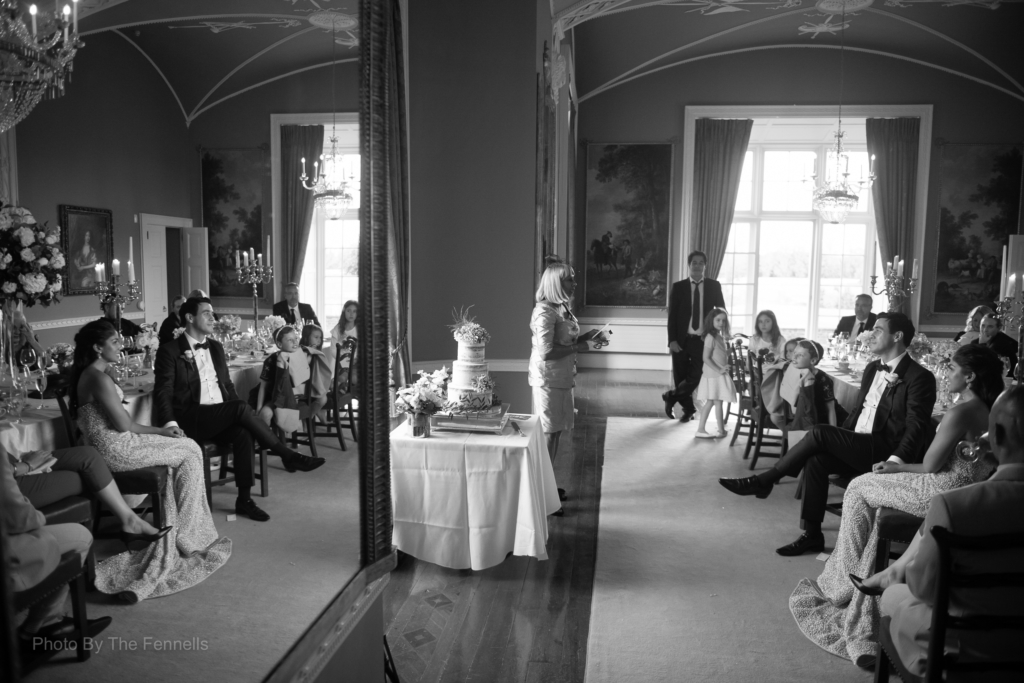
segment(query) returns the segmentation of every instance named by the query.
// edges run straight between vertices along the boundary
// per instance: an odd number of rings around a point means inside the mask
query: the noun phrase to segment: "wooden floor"
[[[594,570],[606,417],[613,416],[654,417],[664,416],[660,394],[667,388],[668,372],[581,369],[574,397],[578,412],[570,449],[564,439],[555,463],[556,479],[569,494],[565,517],[549,517],[548,561],[515,556],[486,571],[451,570],[402,554],[384,595],[385,623],[387,637],[402,683],[479,681],[488,683],[541,682],[580,683],[584,681]]]

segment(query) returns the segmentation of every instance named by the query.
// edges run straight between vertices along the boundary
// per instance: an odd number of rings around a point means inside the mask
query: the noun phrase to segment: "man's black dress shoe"
[[[560,502],[561,501],[567,501],[567,494],[564,488],[558,488],[557,490]]]
[[[762,484],[760,479],[754,475],[749,477],[736,479],[724,478],[720,478],[719,483],[728,490],[738,495],[745,496],[754,495],[760,499],[767,498],[773,489],[774,484]]]
[[[695,411],[685,411],[685,409],[680,419],[680,422],[689,422],[693,418],[696,413]]]
[[[822,533],[811,535],[805,532],[795,542],[777,549],[776,553],[782,556],[797,556],[809,552],[820,552],[824,550],[824,537]]]
[[[672,392],[666,392],[661,395],[665,405],[665,414],[670,419],[674,419],[674,415],[673,410],[676,403],[677,402]]]
[[[308,472],[317,469],[325,463],[325,459],[321,457],[313,457],[296,453],[291,455],[281,457],[286,470],[292,473],[297,471]]]
[[[62,620],[42,628],[34,634],[21,633],[21,645],[23,653],[28,653],[69,649],[67,642],[73,640],[77,634],[75,620],[71,617],[65,616]],[[87,619],[85,636],[94,638],[112,623],[112,617],[106,616],[93,619]],[[40,641],[35,639],[45,639]]]
[[[269,514],[257,506],[253,500],[250,498],[245,501],[236,501],[235,510],[236,514],[244,515],[255,521],[267,521],[271,518]]]
[[[882,588],[865,586],[863,579],[851,573],[850,572],[849,578],[856,589],[868,596],[880,596],[885,591]]]

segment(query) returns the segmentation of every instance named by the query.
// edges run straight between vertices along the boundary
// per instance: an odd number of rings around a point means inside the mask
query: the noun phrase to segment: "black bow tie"
[[[209,349],[210,347],[209,342],[205,342],[203,343],[197,343],[194,345],[194,349]]]
[[[878,361],[878,367],[879,371],[886,372],[890,372],[891,368],[885,363],[881,361]]]

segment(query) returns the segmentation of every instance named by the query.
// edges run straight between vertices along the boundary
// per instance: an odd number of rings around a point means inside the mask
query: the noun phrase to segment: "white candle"
[[[248,259],[246,263],[246,265],[248,265],[250,261],[251,262],[255,263],[255,252],[253,248],[248,249]]]
[[[133,260],[133,238],[131,235],[129,238],[129,253],[128,257],[129,273],[129,282],[134,281]]]
[[[120,275],[120,263],[118,259],[113,259],[112,264],[112,275],[116,277]]]
[[[102,277],[101,264],[96,264],[94,269],[95,271],[95,278],[97,282],[102,281]]]
[[[71,10],[69,6],[65,5],[62,11],[65,22],[68,20]],[[69,28],[66,22],[63,31],[64,42],[67,43],[68,39]]]
[[[263,265],[263,257],[262,253],[258,254],[257,255],[257,266],[262,267]]]
[[[877,276],[877,270],[876,259],[872,256],[874,256],[872,253],[871,262],[871,275],[873,278]]]
[[[249,263],[249,257],[248,252],[243,252],[243,255],[244,267],[248,267]]]
[[[266,266],[269,268],[271,264],[271,238],[268,234],[267,239],[267,246],[266,250],[267,260]]]
[[[897,277],[901,277],[903,276],[904,268],[904,260],[900,260],[898,263],[897,272]]]
[[[78,35],[78,12],[77,7],[79,0],[72,0],[73,4],[73,29],[75,34]]]
[[[37,23],[36,19],[37,9],[36,5],[32,4],[29,9],[29,12],[31,16],[32,32],[33,37],[35,37],[37,33]]]
[[[912,279],[918,279],[919,275],[919,271],[918,260],[914,259],[913,263],[912,272]]]
[[[135,282],[134,264],[132,260],[128,260],[128,273],[129,271],[128,280],[130,282]]]
[[[1010,298],[1014,298],[1016,291],[1016,274],[1011,274],[1007,280],[1006,289],[1006,297]]]

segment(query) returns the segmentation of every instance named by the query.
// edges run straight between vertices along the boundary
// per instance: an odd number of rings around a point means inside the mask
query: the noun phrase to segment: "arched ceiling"
[[[211,108],[231,97],[294,73],[358,60],[358,0],[79,0],[79,30],[87,49],[90,36],[106,33],[119,36],[141,52],[167,84],[179,104],[186,125]]]
[[[822,58],[826,51],[839,49],[841,39],[848,51],[875,54],[940,70],[984,84],[1024,102],[1024,0],[552,0],[556,34],[572,30],[575,41],[575,85],[581,101],[645,75],[697,61],[745,52],[803,49]]]

